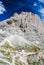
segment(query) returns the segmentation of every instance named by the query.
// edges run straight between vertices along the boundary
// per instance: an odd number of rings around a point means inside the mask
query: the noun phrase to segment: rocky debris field
[[[0,65],[44,65],[44,34],[43,29],[44,31],[43,26],[43,24],[40,20],[39,16],[30,12],[21,12],[21,14],[19,14],[15,13],[13,16],[6,20],[2,22],[0,22]]]

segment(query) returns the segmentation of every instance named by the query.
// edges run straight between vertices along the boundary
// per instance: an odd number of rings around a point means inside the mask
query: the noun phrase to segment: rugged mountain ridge
[[[0,64],[3,65],[44,65],[44,33],[42,27],[43,29],[43,24],[40,20],[39,16],[30,12],[23,12],[20,14],[15,13],[12,17],[9,18],[9,19],[2,22],[0,22]]]
[[[20,13],[22,14],[18,14],[16,13],[11,17],[7,20],[3,22],[0,22],[0,41],[2,37],[2,39],[7,37],[11,35],[15,35],[13,34],[19,35],[23,37],[27,40],[31,42],[35,42],[36,44],[36,41],[41,43],[44,42],[44,33],[42,29],[42,27],[43,29],[42,24],[38,15],[34,14],[30,12],[31,13],[25,12]]]

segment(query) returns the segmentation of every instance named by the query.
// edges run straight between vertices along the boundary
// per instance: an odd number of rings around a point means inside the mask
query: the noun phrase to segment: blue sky
[[[4,20],[12,16],[15,12],[19,13],[23,11],[26,12],[24,11],[28,12],[31,12],[35,14],[38,14],[40,16],[41,20],[43,20],[44,22],[44,0],[0,0],[0,21]]]

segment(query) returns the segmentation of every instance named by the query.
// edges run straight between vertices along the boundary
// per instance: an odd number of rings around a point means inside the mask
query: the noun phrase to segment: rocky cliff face
[[[25,12],[23,12],[20,14],[15,13],[14,16],[10,17],[9,19],[4,21],[5,22],[0,22],[0,42],[2,38],[3,39],[4,39],[9,36],[14,35],[18,35],[22,37],[31,42],[35,42],[35,44],[37,40],[38,43],[41,42],[39,43],[44,42],[44,33],[42,27],[43,29],[43,25],[40,20],[39,16],[30,12],[31,13]]]
[[[40,60],[41,59],[39,58],[44,59],[44,53],[41,51],[44,51],[43,48],[44,50],[44,38],[43,25],[40,20],[39,16],[30,12],[31,13],[27,12],[23,12],[20,14],[15,13],[12,17],[9,18],[9,19],[2,22],[0,22],[0,53],[3,54],[4,54],[5,51],[5,55],[7,51],[7,54],[12,58],[10,59],[11,58],[7,59],[12,62],[8,62],[6,57],[4,55],[3,57],[7,60],[1,59],[0,60],[1,60],[0,62],[1,64],[1,61],[7,64],[4,65],[12,65],[10,64],[17,65],[27,65],[31,63],[31,65],[44,65],[44,62],[43,64],[42,60]],[[26,49],[28,52],[27,54],[25,51]],[[35,58],[33,59],[33,53],[34,55]],[[15,56],[16,57],[17,60],[15,60]],[[37,49],[38,50],[40,51],[38,53]],[[36,52],[37,50],[37,55],[36,56]],[[18,62],[18,57],[19,57],[19,61]],[[12,50],[12,52],[9,51]],[[31,50],[33,52],[30,52]],[[25,62],[23,60],[24,58]],[[40,61],[42,62],[40,64]],[[32,55],[32,56],[28,56],[31,55]],[[28,51],[29,49],[30,51]],[[13,55],[12,53],[13,51]],[[14,54],[15,51],[15,55]],[[22,57],[21,55],[22,53]],[[36,59],[37,57],[37,61]],[[15,50],[16,49],[18,50]]]

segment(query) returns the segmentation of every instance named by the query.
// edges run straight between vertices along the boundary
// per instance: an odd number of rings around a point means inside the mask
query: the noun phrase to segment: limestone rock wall
[[[1,40],[7,37],[8,36],[17,34],[15,35],[19,35],[23,37],[27,40],[33,42],[33,40],[36,44],[36,41],[40,41],[37,43],[41,43],[44,42],[44,37],[43,32],[44,34],[43,29],[43,25],[41,21],[40,20],[39,16],[30,12],[22,12],[19,14],[15,13],[13,16],[6,20],[2,22],[0,22],[0,32],[1,30],[0,35],[0,40]],[[3,32],[3,33],[2,34],[2,32]],[[41,42],[41,40],[42,40],[42,41]]]

